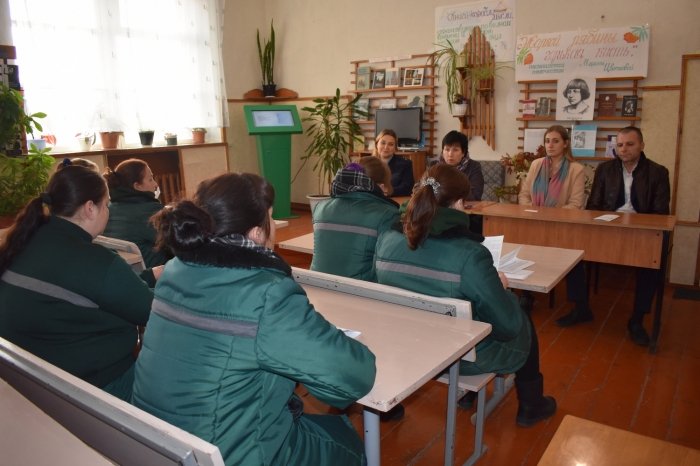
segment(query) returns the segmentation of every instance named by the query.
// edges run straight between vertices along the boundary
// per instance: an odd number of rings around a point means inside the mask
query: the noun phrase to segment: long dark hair
[[[468,177],[456,168],[445,164],[438,164],[429,168],[422,177],[420,182],[414,189],[413,194],[407,205],[406,211],[402,218],[404,232],[410,249],[415,250],[427,237],[434,217],[438,207],[450,207],[456,200],[467,199],[470,189]]]
[[[148,165],[145,161],[139,159],[131,158],[119,163],[115,169],[107,168],[103,176],[107,181],[109,188],[112,189],[122,187],[134,189],[134,183],[141,183],[145,176]]]
[[[0,275],[11,265],[13,259],[23,250],[30,239],[40,226],[47,222],[49,214],[69,218],[74,216],[82,205],[89,201],[98,204],[107,196],[107,189],[104,179],[92,169],[75,165],[69,165],[54,173],[48,183],[45,191],[30,201],[18,215],[5,241],[0,247]]]
[[[263,178],[257,175],[248,173],[240,174],[229,173],[200,182],[193,200],[183,200],[168,206],[154,215],[151,220],[157,231],[156,247],[160,249],[170,249],[176,256],[185,251],[190,251],[204,245],[212,236],[224,236],[232,234],[245,234],[257,225],[269,236],[271,230],[268,213],[274,202],[274,187]]]

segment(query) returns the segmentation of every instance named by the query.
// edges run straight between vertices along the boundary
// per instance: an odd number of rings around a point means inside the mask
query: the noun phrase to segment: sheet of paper
[[[506,264],[501,264],[498,270],[507,274],[510,273],[515,273],[522,270],[527,268],[535,263],[534,261],[525,260],[517,258]]]
[[[520,271],[512,273],[510,273],[506,272],[505,274],[508,279],[513,280],[524,280],[528,277],[534,272],[530,270],[520,270]]]
[[[336,327],[340,330],[347,336],[354,339],[358,338],[361,334],[361,332],[356,330],[352,330],[338,327]]]
[[[518,246],[510,252],[504,255],[500,258],[499,267],[496,268],[500,271],[502,267],[510,265],[510,264],[516,260],[517,260],[517,254],[520,250],[521,248],[522,247]]]
[[[613,220],[620,217],[618,216],[620,215],[610,214],[606,214],[594,218],[594,220],[608,221],[608,222]]]
[[[486,237],[482,243],[489,251],[492,256],[494,267],[498,270],[501,259],[501,254],[504,237],[503,235],[499,236],[490,236]]]

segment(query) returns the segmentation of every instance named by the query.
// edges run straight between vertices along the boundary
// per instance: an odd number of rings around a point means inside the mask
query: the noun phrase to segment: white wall
[[[434,37],[434,7],[467,2],[456,0],[356,0],[352,2],[328,0],[243,0],[226,9],[226,30],[225,59],[234,58],[236,63],[227,62],[227,84],[229,98],[241,98],[244,92],[259,86],[259,68],[255,47],[255,29],[259,26],[266,36],[270,19],[274,19],[278,38],[278,56],[275,65],[277,85],[293,89],[301,96],[330,95],[337,86],[343,91],[351,90],[350,61],[364,58],[394,56],[431,51]],[[700,1],[696,0],[516,0],[516,34],[598,27],[612,27],[646,23],[651,24],[651,40],[649,74],[643,85],[679,85],[681,55],[700,50]],[[477,158],[496,158],[504,153],[516,151],[518,133],[516,119],[519,94],[512,69],[504,69],[496,83],[496,153],[473,154]],[[439,135],[458,128],[458,120],[450,116],[440,98],[439,117]]]

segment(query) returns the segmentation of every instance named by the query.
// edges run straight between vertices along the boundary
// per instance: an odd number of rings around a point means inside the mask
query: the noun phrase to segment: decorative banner
[[[614,28],[594,29],[554,33],[519,35],[516,44],[517,55],[516,60],[516,81],[558,79],[561,74],[582,74],[591,75],[597,78],[608,77],[647,77],[650,36],[650,25]]]
[[[515,60],[515,79],[519,81],[558,79],[560,74],[583,73],[600,78],[612,78],[637,76],[646,77],[649,60],[649,25],[599,29],[589,29],[541,34],[526,34],[518,36],[516,44],[517,56]]]
[[[514,56],[514,20],[515,0],[502,0],[498,1],[486,1],[435,8],[435,43],[445,45],[449,41],[456,49],[461,50],[464,46],[472,29],[476,26],[480,26],[495,53],[496,62],[512,61]]]

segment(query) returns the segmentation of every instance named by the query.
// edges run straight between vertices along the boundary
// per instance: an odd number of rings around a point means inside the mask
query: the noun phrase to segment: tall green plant
[[[303,107],[301,111],[308,112],[302,121],[311,123],[304,131],[310,142],[302,158],[303,162],[295,177],[310,159],[317,158],[312,170],[319,172],[319,193],[321,193],[324,185],[329,189],[331,182],[337,171],[347,163],[354,141],[363,142],[361,126],[354,119],[355,114],[360,115],[365,112],[356,108],[357,101],[361,98],[361,93],[347,102],[343,102],[339,88],[337,88],[334,96],[327,98],[319,98],[312,100],[316,105],[312,107]]]
[[[274,77],[273,73],[275,54],[275,33],[273,25],[273,21],[271,21],[270,36],[270,40],[264,40],[264,46],[261,42],[259,29],[257,32],[257,45],[262,75],[262,79],[263,85],[267,85],[274,84]]]

